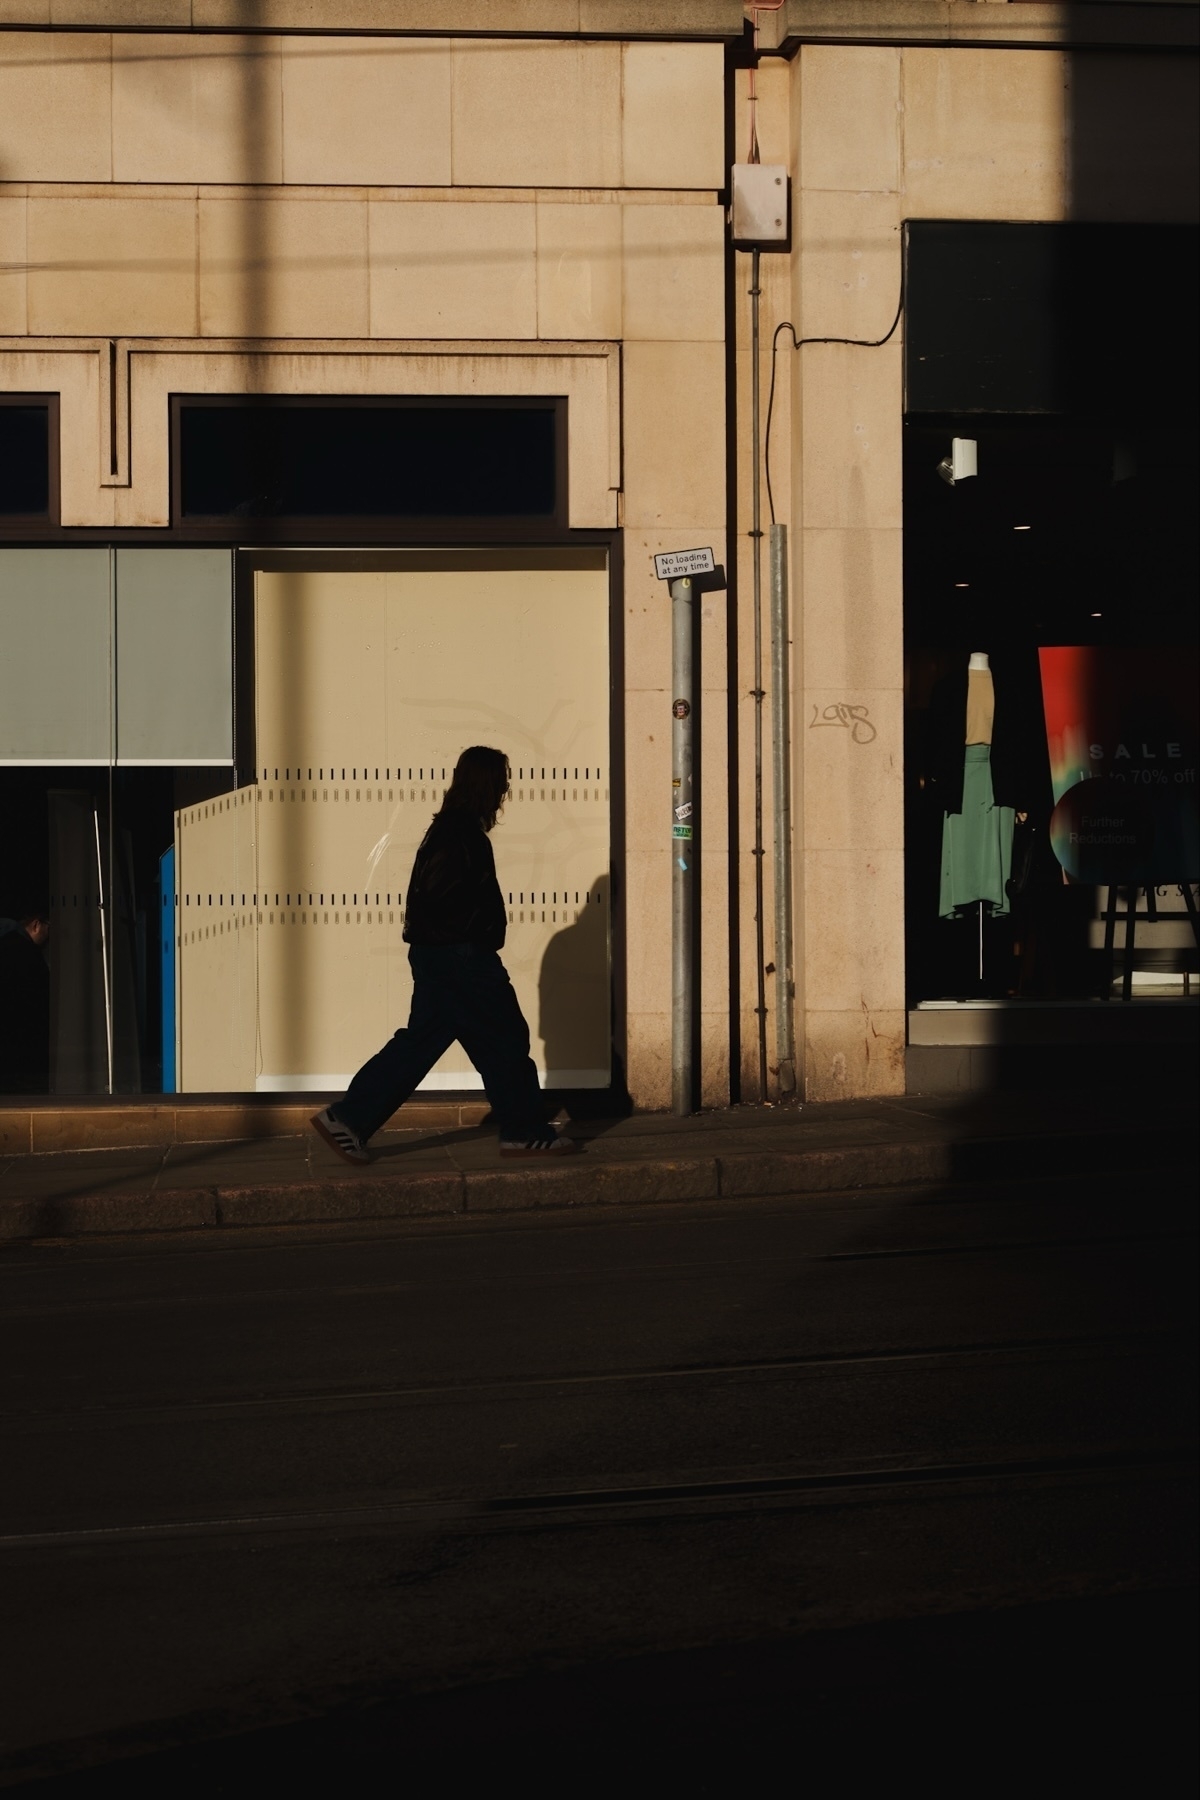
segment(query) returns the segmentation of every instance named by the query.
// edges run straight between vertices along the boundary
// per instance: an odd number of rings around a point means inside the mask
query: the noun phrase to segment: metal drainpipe
[[[694,965],[698,871],[695,854],[699,795],[694,776],[694,635],[696,587],[691,576],[671,580],[673,716],[672,725],[672,1111],[682,1117],[694,1111],[696,1094],[694,1053],[696,1008]]]
[[[790,793],[790,703],[786,526],[774,522],[770,527],[771,688],[772,706],[773,853],[776,985],[776,1049],[780,1094],[793,1093],[796,1086],[795,1062]]]
[[[751,407],[752,463],[752,519],[754,663],[754,818],[756,985],[756,1008],[759,1063],[759,1100],[767,1101],[767,1028],[765,959],[763,797],[763,679],[761,487],[760,398],[760,250],[752,250],[751,311],[752,332]]]

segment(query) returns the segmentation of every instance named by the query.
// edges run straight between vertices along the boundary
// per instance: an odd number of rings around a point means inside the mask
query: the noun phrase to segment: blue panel
[[[161,1007],[162,1039],[162,1091],[167,1094],[176,1092],[175,955],[175,850],[173,845],[160,857],[160,909],[159,926],[162,998]]]

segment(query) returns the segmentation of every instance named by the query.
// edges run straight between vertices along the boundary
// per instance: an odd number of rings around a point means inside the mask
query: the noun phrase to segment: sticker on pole
[[[712,548],[698,548],[682,551],[656,554],[654,558],[657,578],[663,582],[694,575],[714,573],[716,567]]]

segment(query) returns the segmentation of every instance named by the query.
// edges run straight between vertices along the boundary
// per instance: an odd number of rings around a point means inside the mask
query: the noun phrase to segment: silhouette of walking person
[[[500,1129],[500,1155],[508,1157],[570,1154],[580,1147],[548,1123],[545,1101],[530,1054],[530,1033],[499,953],[506,938],[507,914],[488,837],[509,790],[510,767],[503,751],[474,745],[460,755],[448,791],[417,852],[406,897],[404,931],[414,983],[409,1021],[355,1075],[344,1097],[312,1118],[314,1129],[343,1158],[358,1165],[369,1161],[368,1140],[416,1089],[451,1043],[458,1040],[480,1075]]]

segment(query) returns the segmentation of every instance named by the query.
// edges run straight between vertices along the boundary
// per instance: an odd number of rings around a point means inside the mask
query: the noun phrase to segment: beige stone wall
[[[629,1080],[640,1105],[665,1105],[669,1092],[669,616],[653,552],[705,543],[740,576],[736,678],[728,674],[725,597],[703,601],[703,1096],[728,1096],[730,978],[738,977],[742,1093],[757,1097],[750,475],[749,257],[737,256],[738,535],[726,542],[723,35],[738,29],[728,0],[462,0],[453,10],[464,34],[515,17],[559,37],[292,35],[309,0],[0,0],[0,24],[106,27],[0,32],[0,387],[62,393],[64,524],[157,526],[168,522],[166,399],[170,391],[564,393],[570,397],[570,523],[623,529]],[[792,169],[793,254],[763,258],[763,403],[773,325],[787,317],[802,334],[879,337],[896,310],[903,218],[1192,218],[1196,168],[1186,59],[929,45],[808,43],[759,70],[761,154]],[[901,333],[884,348],[780,350],[771,457],[778,516],[791,526],[798,1016],[810,1097],[896,1091],[903,1084]],[[737,724],[735,868],[727,860],[727,688],[733,679]],[[686,13],[705,42],[635,41],[647,21]],[[378,30],[381,0],[345,0],[346,32]],[[436,31],[441,13],[395,0],[396,29]],[[739,966],[728,962],[730,885],[739,900]],[[745,156],[745,73],[739,74],[737,155]],[[764,961],[774,962],[768,868]],[[800,7],[776,21],[786,42]]]
[[[662,338],[664,306],[674,341],[704,336],[710,326],[698,293],[721,232],[713,197],[723,180],[720,46],[432,39],[292,38],[11,31],[0,38],[0,331],[49,335],[451,338]],[[692,203],[705,209],[677,222],[676,211]]]
[[[63,524],[160,526],[169,523],[167,400],[171,392],[567,393],[569,400],[570,524],[625,529],[628,1081],[640,1105],[669,1099],[670,723],[668,598],[652,572],[655,551],[706,543],[725,559],[724,290],[724,69],[720,43],[11,31],[0,35],[0,386],[61,392]],[[716,1103],[728,1097],[727,859],[724,852],[724,601],[705,600],[704,768],[712,802],[705,823],[704,1093]]]
[[[716,188],[723,182],[722,51],[718,44],[671,44],[435,37],[421,38],[13,31],[4,32],[0,58],[0,180],[30,182],[320,185]]]

